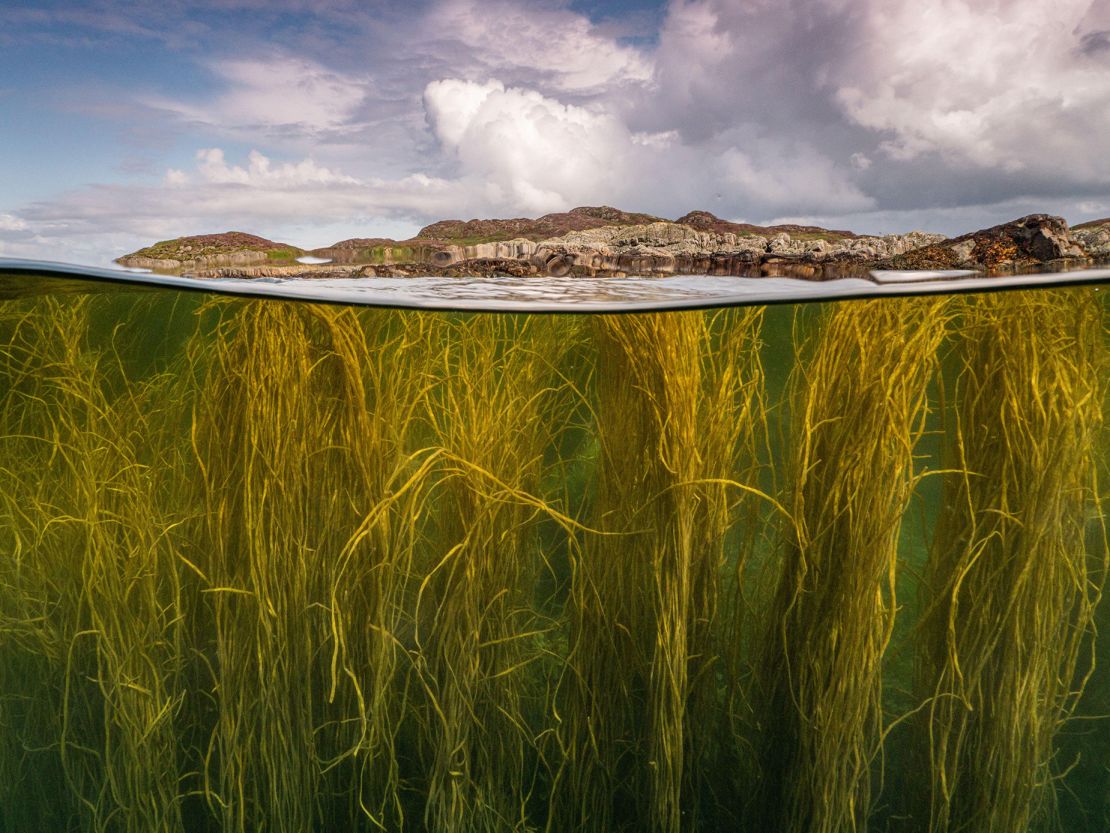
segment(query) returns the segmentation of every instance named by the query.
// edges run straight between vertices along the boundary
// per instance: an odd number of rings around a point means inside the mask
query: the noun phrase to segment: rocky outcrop
[[[820,227],[789,224],[783,225],[763,226],[725,221],[706,211],[693,211],[675,220],[676,223],[690,226],[699,230],[748,235],[773,236],[784,233],[796,238],[813,237],[830,240],[836,240],[856,237],[857,235],[850,231],[825,229]]]
[[[548,214],[536,219],[523,218],[461,221],[457,220],[440,221],[424,228],[417,234],[415,240],[432,240],[458,244],[496,242],[522,238],[538,242],[542,240],[563,235],[569,232],[609,226],[633,225],[653,222],[660,219],[647,214],[625,212],[608,206],[594,207],[579,207],[567,212]]]
[[[917,232],[877,237],[799,225],[762,227],[724,221],[707,212],[692,212],[674,222],[606,207],[584,208],[534,219],[446,221],[425,228],[418,237],[403,242],[379,238],[353,238],[310,253],[329,262],[318,266],[293,263],[302,250],[238,232],[165,241],[118,260],[125,265],[214,277],[271,277],[297,275],[316,277],[435,275],[563,275],[606,276],[689,274],[798,277],[816,280],[867,275],[870,269],[976,269],[991,272],[1015,271],[1088,258],[1110,258],[1110,220],[1093,222],[1071,230],[1061,218],[1038,214],[955,238]],[[553,228],[560,233],[538,237]]]
[[[1110,218],[1100,219],[1076,226],[1072,230],[1075,240],[1082,246],[1089,257],[1099,259],[1110,259]]]
[[[1058,261],[1080,260],[1089,257],[1089,253],[1072,234],[1065,220],[1049,215],[1035,214],[1007,223],[922,247],[891,258],[881,265],[886,268],[903,269],[983,269],[991,271],[1010,271],[1035,268]]]
[[[305,253],[302,249],[243,232],[231,231],[226,233],[182,237],[160,242],[117,259],[116,263],[133,268],[145,268],[163,271],[189,271],[225,267],[242,267],[275,262],[291,262]]]
[[[871,262],[899,255],[943,240],[945,236],[916,231],[911,233],[880,236],[854,236],[835,241],[804,239],[798,240],[786,233],[780,233],[769,241],[769,251],[774,254],[808,258],[820,261],[844,261]]]
[[[233,267],[227,266],[216,266],[200,268],[189,273],[194,276],[208,278],[290,278],[294,277],[329,278],[348,278],[358,276],[363,267],[355,265],[336,265],[330,264],[309,266],[297,264],[295,265],[262,265]]]
[[[467,245],[429,239],[397,242],[390,240],[369,238],[343,241],[332,246],[313,250],[309,253],[315,257],[325,258],[336,264],[347,264],[393,266],[413,263],[441,267],[445,267],[462,261],[480,259],[529,259],[536,248],[538,243],[524,238]]]
[[[221,267],[243,267],[266,263],[270,260],[265,252],[241,251],[191,257],[182,259],[164,258],[152,258],[139,255],[130,255],[116,260],[122,265],[135,268],[146,268],[158,271],[191,270]]]
[[[326,259],[338,264],[361,264],[376,260],[384,262],[391,261],[395,258],[413,260],[415,253],[412,247],[405,247],[390,239],[384,238],[356,238],[341,241],[330,246],[311,250],[309,256]]]
[[[916,233],[879,238],[852,237],[833,240],[821,238],[796,240],[784,231],[772,237],[735,233],[712,228],[700,230],[690,225],[659,222],[645,225],[602,228],[573,233],[539,243],[531,261],[546,274],[616,275],[621,274],[663,275],[681,273],[724,275],[760,275],[793,276],[818,279],[859,272],[862,264],[941,240],[942,236]]]

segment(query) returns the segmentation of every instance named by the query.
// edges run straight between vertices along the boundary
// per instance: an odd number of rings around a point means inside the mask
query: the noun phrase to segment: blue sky
[[[97,0],[88,4],[0,2],[0,255],[100,262],[164,236],[239,229],[311,247],[353,236],[407,236],[428,222],[449,217],[532,216],[584,204],[611,204],[673,218],[697,208],[746,222],[803,221],[876,233],[920,228],[954,234],[1036,211],[1058,212],[1074,222],[1110,214],[1110,0],[1058,0],[1049,16],[1039,0],[451,0],[312,2],[305,0],[209,0],[205,2]]]

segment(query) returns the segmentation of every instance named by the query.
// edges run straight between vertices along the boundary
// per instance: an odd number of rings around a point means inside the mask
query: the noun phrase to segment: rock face
[[[1009,270],[1031,268],[1055,261],[1063,261],[1087,258],[1091,255],[1072,234],[1065,220],[1050,215],[1036,214],[994,227],[964,235],[898,255],[889,260],[890,267],[898,269],[968,269]]]
[[[609,226],[631,225],[654,222],[660,219],[646,214],[629,213],[608,206],[575,208],[568,212],[548,214],[536,219],[527,218],[461,221],[457,220],[440,221],[424,228],[417,234],[416,239],[441,241],[445,243],[457,242],[461,244],[484,242],[494,242],[519,238],[537,241],[560,236],[569,232]]]
[[[742,223],[735,223],[722,220],[707,211],[691,211],[674,222],[685,225],[704,231],[729,232],[739,235],[750,235],[773,236],[783,233],[797,237],[811,236],[829,240],[852,238],[857,236],[852,231],[832,230],[811,226],[791,225],[759,226]]]
[[[1078,225],[1072,229],[1074,238],[1082,245],[1089,257],[1100,259],[1110,259],[1110,217]]]
[[[902,269],[979,269],[1004,272],[1087,258],[1110,258],[1110,219],[1086,224],[1070,231],[1064,219],[1036,214],[1002,225],[953,238],[918,232],[877,237],[799,225],[763,227],[724,221],[705,211],[692,212],[673,222],[607,207],[587,207],[535,219],[446,221],[428,226],[410,241],[355,237],[309,253],[331,262],[311,267],[294,263],[303,250],[239,232],[177,239],[160,243],[119,259],[122,264],[210,277],[317,276],[495,275],[608,276],[691,274],[798,277],[817,280],[847,276],[865,276],[871,268]]]
[[[772,237],[721,230],[722,225],[706,223],[702,229],[682,224],[657,222],[651,224],[601,228],[567,234],[562,237],[541,242],[531,259],[544,273],[598,275],[638,274],[661,275],[680,273],[722,275],[783,275],[818,279],[859,272],[862,264],[943,239],[939,236],[916,233],[879,238],[850,237],[831,240],[821,237],[796,240],[783,231]]]
[[[274,262],[291,262],[305,253],[302,249],[243,232],[231,231],[224,233],[184,237],[160,242],[120,258],[115,261],[124,266],[169,271],[249,266]]]

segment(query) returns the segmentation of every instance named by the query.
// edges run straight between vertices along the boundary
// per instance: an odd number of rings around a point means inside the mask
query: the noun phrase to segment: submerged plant
[[[955,387],[944,508],[927,573],[927,612],[918,654],[918,689],[923,702],[921,746],[928,750],[928,790],[917,809],[915,829],[985,833],[1025,831],[1053,816],[1055,783],[1068,762],[1055,759],[1054,737],[1075,706],[1093,667],[1093,657],[1080,654],[1089,640],[1106,568],[1106,540],[1096,481],[1107,368],[1099,301],[1092,292],[1071,290],[982,295],[963,305],[957,346],[961,367]],[[1087,542],[1093,524],[1097,545],[1089,552]]]
[[[427,749],[427,829],[447,831],[513,831],[528,827],[528,805],[538,768],[537,737],[542,732],[530,701],[540,697],[539,720],[548,717],[545,687],[536,685],[535,666],[545,659],[542,644],[552,625],[541,618],[532,594],[545,561],[536,534],[537,520],[554,512],[538,496],[546,448],[558,436],[565,386],[555,373],[559,354],[574,342],[576,326],[566,319],[478,316],[442,322],[430,331],[435,361],[426,417],[443,461],[434,498],[434,532],[429,539],[416,606],[415,667],[424,697],[422,731]]]
[[[900,524],[914,485],[914,446],[924,429],[927,387],[936,370],[936,353],[945,331],[945,300],[909,299],[844,303],[832,308],[806,343],[789,392],[793,417],[787,533],[778,587],[766,621],[756,725],[760,787],[749,818],[751,829],[799,833],[838,833],[866,829],[870,803],[871,767],[880,750],[883,730],[881,668],[883,654],[891,636],[896,607],[895,584]]]
[[[183,296],[109,294],[0,302],[0,831],[120,833],[379,831],[482,833],[745,830],[781,833],[849,833],[898,824],[945,833],[1011,833],[1045,826],[1078,749],[1090,784],[1105,784],[1105,722],[1066,721],[1105,650],[1094,633],[1107,552],[1097,482],[1107,369],[1100,311],[1092,292],[1074,290],[938,300],[851,302],[816,310],[814,332],[792,344],[762,309],[582,317],[431,314]],[[943,506],[917,493],[941,519],[922,578],[925,548],[903,531],[905,508],[942,432],[947,443]],[[920,617],[898,613],[914,672],[890,650],[897,578],[923,587]],[[775,360],[794,370],[781,411],[791,423],[781,452],[766,435]],[[872,781],[897,767],[921,776],[894,813],[872,797]],[[1105,677],[1082,708],[1101,721]],[[1098,794],[1082,807],[1094,825],[1107,814]],[[956,374],[935,386],[943,340],[952,348],[939,370]],[[897,721],[898,744],[883,741]]]
[[[592,524],[606,535],[590,535],[573,566],[571,597],[571,645],[566,668],[563,742],[564,766],[557,782],[555,819],[569,828],[588,830],[637,829],[677,831],[686,827],[681,816],[693,808],[691,790],[714,730],[717,651],[713,640],[726,535],[730,518],[728,494],[740,438],[761,428],[761,381],[756,346],[760,312],[747,311],[735,316],[721,316],[721,342],[712,346],[712,320],[695,313],[595,318],[592,329],[599,358],[596,427],[601,461]]]
[[[181,676],[181,623],[175,614],[182,590],[176,571],[177,550],[156,500],[156,480],[142,434],[145,419],[130,396],[108,397],[111,357],[89,345],[89,300],[64,303],[47,298],[4,316],[0,363],[5,386],[0,402],[0,447],[3,451],[0,509],[5,549],[0,565],[0,722],[7,744],[0,767],[8,791],[0,815],[12,830],[71,824],[67,811],[88,831],[180,831],[179,744],[175,722],[184,694]]]
[[[231,306],[214,340],[205,336],[196,349],[213,352],[195,420],[194,441],[202,474],[207,527],[205,559],[196,565],[208,584],[204,591],[216,632],[210,658],[218,715],[206,761],[205,793],[224,830],[308,830],[320,825],[383,826],[402,817],[395,739],[405,690],[399,671],[404,588],[417,540],[422,491],[430,463],[418,455],[407,456],[404,445],[419,395],[409,395],[390,371],[404,371],[407,352],[417,340],[405,331],[412,319],[380,319],[373,353],[357,316],[348,309],[277,303]]]

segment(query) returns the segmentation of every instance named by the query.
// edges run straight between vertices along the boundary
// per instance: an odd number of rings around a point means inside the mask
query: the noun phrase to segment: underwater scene
[[[14,293],[0,303],[0,830],[4,833],[305,833],[312,831],[772,833],[1110,831],[1110,606],[1103,598],[1109,554],[1105,509],[1109,367],[1104,294],[1095,286],[608,315],[411,311],[73,283],[64,292]]]

